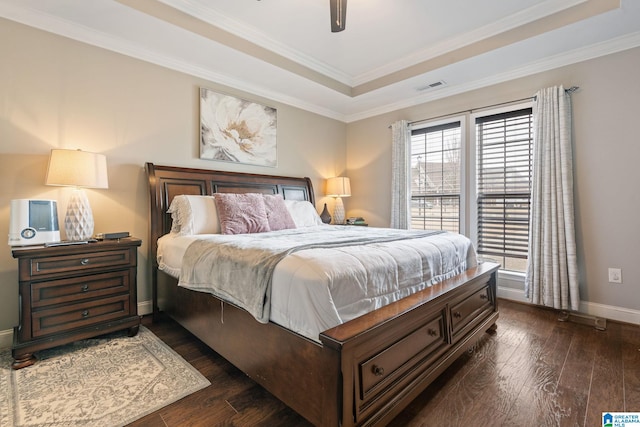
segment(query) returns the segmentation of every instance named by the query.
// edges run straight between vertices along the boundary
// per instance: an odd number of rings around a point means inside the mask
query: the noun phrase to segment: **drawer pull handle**
[[[483,294],[480,295],[480,299],[484,300],[488,299],[488,296],[487,295],[483,293]]]
[[[84,310],[81,314],[83,318],[85,318],[89,316],[89,312],[88,310]]]
[[[80,264],[84,266],[89,264],[90,261],[89,258],[85,258],[80,261]]]
[[[435,329],[429,328],[427,332],[428,332],[428,335],[433,336],[437,336],[437,331]]]
[[[459,318],[463,317],[462,316],[461,312],[457,311],[458,312],[454,312],[453,315],[454,317],[459,319]]]
[[[383,376],[384,374],[384,368],[376,365],[373,365],[372,370],[375,376]]]
[[[82,293],[83,292],[87,292],[89,289],[89,285],[87,284],[83,284],[81,288]]]

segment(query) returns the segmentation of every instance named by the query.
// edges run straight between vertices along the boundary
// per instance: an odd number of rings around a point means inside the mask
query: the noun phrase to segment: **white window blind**
[[[502,264],[504,269],[524,271],[526,265],[521,259],[527,259],[532,166],[532,111],[531,108],[476,118],[477,142],[477,207],[478,235],[477,252],[492,257]]]
[[[461,124],[459,120],[454,122],[412,130],[411,143],[411,229],[438,229],[459,232],[460,228],[461,156]]]

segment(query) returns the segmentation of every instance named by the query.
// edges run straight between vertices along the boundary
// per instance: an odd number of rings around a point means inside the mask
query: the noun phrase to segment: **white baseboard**
[[[11,347],[13,342],[13,328],[8,330],[0,331],[0,350],[7,349]],[[143,315],[147,315],[152,313],[152,301],[144,301],[138,303],[138,314],[142,316]]]
[[[9,330],[0,331],[0,350],[11,348],[13,341],[13,329],[9,329]]]
[[[137,307],[137,311],[140,316],[151,314],[153,310],[152,301],[144,301],[142,302],[138,302]]]
[[[529,303],[529,302],[526,298],[523,290],[504,287],[498,286],[497,291],[497,295],[498,297],[518,302]]]
[[[621,322],[640,325],[640,311],[626,308],[601,304],[581,300],[580,304],[579,313]],[[526,298],[523,290],[504,287],[499,286],[497,290],[497,297],[519,302],[531,304]]]
[[[612,306],[601,304],[582,301],[581,300],[579,312],[593,316],[605,318],[611,320],[640,325],[640,311],[621,307]]]

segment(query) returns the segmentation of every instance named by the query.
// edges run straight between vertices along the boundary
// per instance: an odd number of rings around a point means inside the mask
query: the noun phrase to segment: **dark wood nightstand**
[[[18,369],[32,365],[36,361],[33,352],[123,329],[128,329],[129,336],[136,336],[141,320],[137,313],[137,250],[142,241],[133,237],[78,245],[43,247],[13,248],[12,254],[19,262],[19,280],[20,324],[14,328],[14,338],[12,353],[14,360],[12,367]]]

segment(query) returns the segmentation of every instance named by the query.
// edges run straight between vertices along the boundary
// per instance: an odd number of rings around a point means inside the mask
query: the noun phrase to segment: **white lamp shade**
[[[99,188],[104,189],[108,188],[108,180],[106,159],[106,155],[78,150],[52,149],[45,183],[46,185],[67,186],[71,186],[87,188]]]
[[[328,179],[326,183],[326,195],[332,197],[347,197],[351,196],[350,180],[346,177],[334,177]]]
[[[93,188],[104,189],[108,188],[108,181],[106,159],[105,155],[77,150],[52,149],[45,183],[49,185],[77,187],[72,194],[68,204],[65,219],[65,230],[67,239],[73,241],[81,241],[89,239],[93,234],[94,222],[91,208],[83,188]]]

